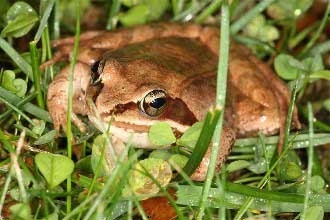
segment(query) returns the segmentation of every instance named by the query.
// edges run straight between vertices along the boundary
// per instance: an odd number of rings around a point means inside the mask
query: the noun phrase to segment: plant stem
[[[217,108],[221,109],[221,113],[220,118],[213,134],[212,151],[209,165],[206,179],[203,188],[202,196],[200,201],[199,210],[197,217],[197,219],[202,219],[204,215],[205,210],[211,185],[215,170],[217,157],[219,149],[220,139],[222,129],[223,119],[223,112],[225,104],[226,95],[227,75],[228,70],[229,50],[229,32],[229,25],[230,19],[228,1],[223,1],[221,9],[221,15],[222,13],[221,22],[221,36],[219,52],[219,64],[217,76],[216,102]]]
[[[310,102],[309,101],[307,105],[308,107],[308,118],[309,134],[309,138],[308,157],[308,163],[306,179],[305,199],[304,200],[304,207],[301,218],[303,220],[306,218],[306,211],[308,207],[309,203],[311,186],[311,182],[313,163],[313,158],[314,154],[313,141],[314,136],[313,123],[313,117],[314,119],[313,113],[312,106]]]
[[[76,7],[76,12],[77,16],[76,25],[76,30],[74,44],[73,52],[73,56],[70,65],[69,87],[68,96],[67,117],[66,131],[67,141],[67,153],[69,158],[73,157],[72,156],[72,143],[73,141],[72,126],[71,122],[72,110],[73,86],[74,75],[75,65],[76,64],[79,45],[80,31],[80,2],[81,1],[77,0],[75,1]],[[68,215],[71,211],[72,200],[71,193],[72,189],[71,182],[71,177],[70,175],[67,179],[67,194],[68,192],[66,208],[67,213]]]
[[[33,41],[31,42],[30,43],[30,47],[31,59],[33,78],[34,87],[36,91],[37,97],[36,96],[37,100],[38,106],[43,109],[45,109],[45,105],[43,95],[41,88],[40,81],[40,76],[41,74],[39,64],[38,53],[36,45],[37,41]]]

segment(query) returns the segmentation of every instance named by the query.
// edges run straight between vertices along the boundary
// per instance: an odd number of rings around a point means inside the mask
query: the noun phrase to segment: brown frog
[[[78,59],[74,71],[74,88],[72,121],[80,130],[85,131],[85,126],[77,115],[87,115],[96,127],[104,131],[111,121],[110,133],[116,138],[124,142],[130,139],[136,147],[150,148],[152,146],[148,139],[147,133],[151,124],[161,121],[167,122],[176,131],[181,133],[198,120],[202,120],[206,112],[215,102],[216,75],[218,61],[219,39],[219,29],[212,27],[205,27],[194,24],[159,23],[140,26],[109,32],[88,32],[81,35]],[[268,135],[277,133],[283,126],[289,102],[290,93],[286,86],[272,71],[269,67],[254,56],[243,46],[231,41],[229,63],[229,69],[225,115],[225,124],[219,148],[218,167],[224,162],[236,137],[244,137],[261,133]],[[70,69],[68,65],[57,75],[49,87],[47,101],[49,111],[53,120],[55,129],[65,128],[66,123],[67,101]],[[58,50],[53,59],[49,61],[46,65],[70,58],[73,46],[73,37],[54,41],[54,45]],[[205,176],[209,155],[209,150],[192,178],[196,180],[202,180]],[[295,111],[293,117],[294,126],[299,128],[299,122]],[[94,100],[95,108],[89,104],[88,100]]]

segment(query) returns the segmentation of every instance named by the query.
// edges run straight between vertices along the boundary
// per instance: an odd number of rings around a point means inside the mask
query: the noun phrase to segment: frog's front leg
[[[70,69],[70,65],[68,65],[59,72],[56,76],[52,82],[49,86],[47,97],[47,105],[51,116],[53,120],[55,130],[59,131],[61,127],[66,130],[68,104]],[[86,131],[85,126],[81,120],[77,116],[77,114],[85,115],[89,112],[86,100],[86,92],[90,83],[90,66],[84,63],[78,62],[75,66],[73,76],[73,87],[72,110],[72,122],[82,131]]]
[[[233,146],[235,139],[236,136],[234,130],[228,127],[224,126],[222,130],[220,141],[222,142],[218,145],[218,152],[216,166],[216,172],[218,172],[221,167],[226,160]],[[197,181],[204,181],[206,178],[207,173],[210,162],[212,148],[211,145],[210,145],[200,163],[198,167],[195,171],[191,176],[191,179]]]

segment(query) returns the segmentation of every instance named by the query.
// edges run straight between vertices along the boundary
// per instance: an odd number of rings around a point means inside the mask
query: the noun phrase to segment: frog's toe
[[[53,121],[54,131],[55,129],[58,133],[59,132],[61,128],[65,131],[66,131],[66,125],[67,121],[66,118],[66,114],[60,111],[56,112],[54,112],[50,111],[51,117]]]
[[[67,114],[62,112],[63,113],[53,114],[52,114],[54,129],[58,132],[59,132],[61,128],[62,128],[65,133],[67,129]],[[86,127],[85,125],[79,118],[76,114],[72,113],[71,118],[71,119],[74,124],[81,132],[85,132],[86,131]]]

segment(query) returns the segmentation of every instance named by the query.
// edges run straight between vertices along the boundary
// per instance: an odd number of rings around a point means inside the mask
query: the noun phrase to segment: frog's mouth
[[[177,137],[181,136],[184,131],[188,129],[191,125],[197,121],[195,115],[191,112],[183,101],[179,99],[173,99],[169,98],[167,102],[166,108],[162,114],[156,117],[150,117],[140,111],[137,103],[131,102],[124,104],[118,104],[110,112],[102,112],[100,120],[95,117],[90,115],[89,118],[98,129],[104,132],[108,130],[113,135],[125,143],[132,142],[135,146],[143,148],[151,148],[155,147],[149,142],[148,134],[150,126],[158,122],[164,122],[168,123]]]

